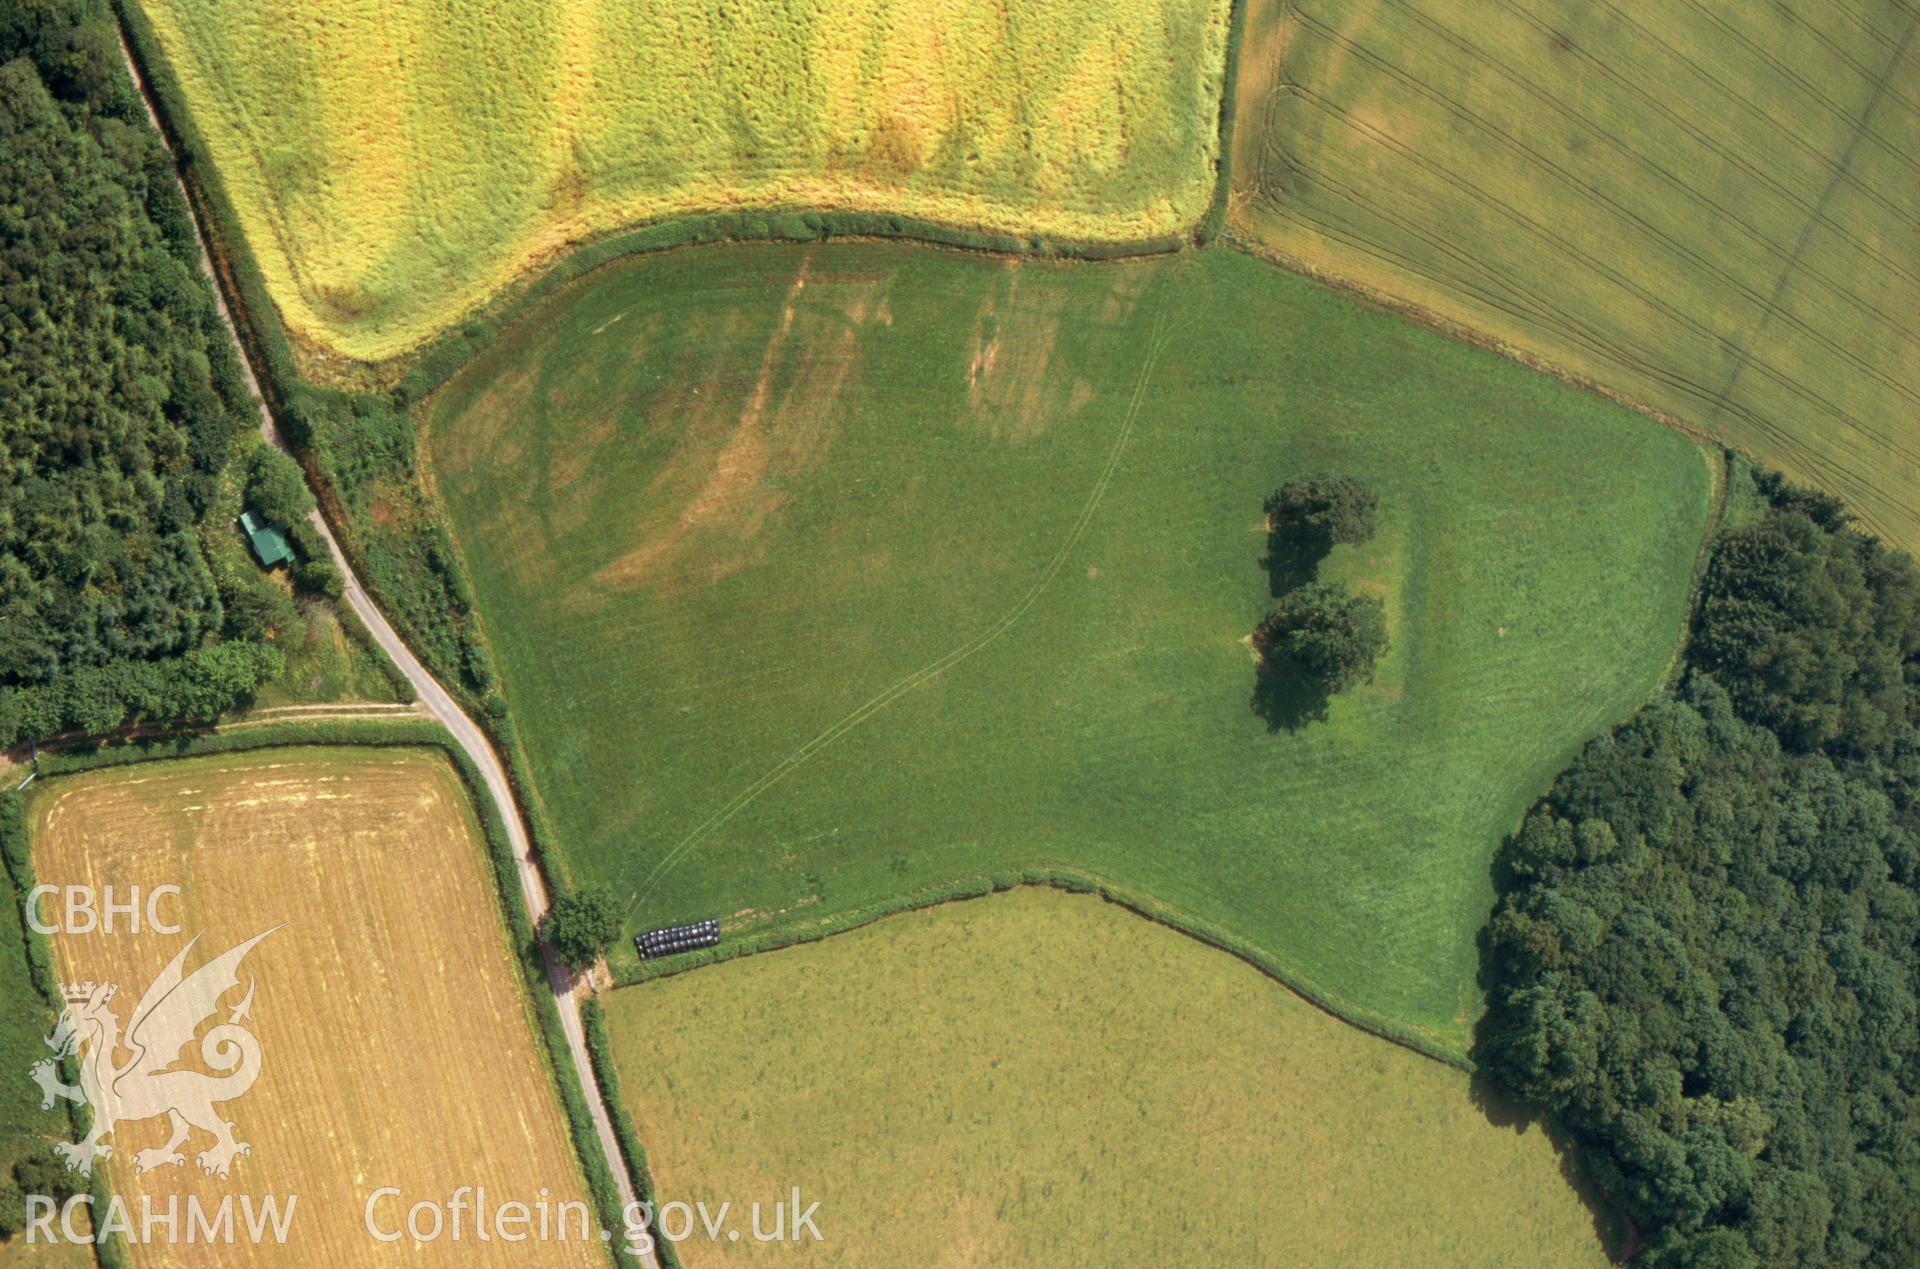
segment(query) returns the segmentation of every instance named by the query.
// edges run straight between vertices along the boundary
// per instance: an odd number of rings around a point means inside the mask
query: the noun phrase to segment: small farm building
[[[251,511],[243,511],[239,522],[253,552],[262,567],[271,568],[281,564],[290,563],[295,556],[284,534],[277,528],[261,521]]]

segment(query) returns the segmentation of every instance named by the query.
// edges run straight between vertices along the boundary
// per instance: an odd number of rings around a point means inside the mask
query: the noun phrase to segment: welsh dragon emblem
[[[29,1073],[42,1090],[42,1109],[52,1108],[57,1097],[89,1105],[93,1110],[92,1128],[80,1142],[55,1144],[68,1168],[89,1175],[97,1158],[110,1157],[113,1147],[104,1140],[121,1123],[168,1115],[172,1126],[166,1145],[137,1152],[137,1171],[185,1163],[181,1150],[194,1128],[213,1135],[213,1143],[195,1158],[205,1172],[226,1178],[235,1156],[251,1153],[248,1145],[233,1136],[234,1125],[215,1112],[214,1103],[232,1101],[250,1090],[261,1070],[260,1042],[241,1024],[249,1018],[255,986],[250,975],[245,996],[199,1039],[200,1058],[219,1075],[172,1067],[183,1058],[201,1025],[219,1011],[221,998],[241,986],[238,971],[246,954],[279,926],[237,945],[188,974],[182,968],[198,936],[183,947],[141,996],[123,1033],[119,1016],[110,1008],[117,984],[84,982],[64,988],[66,1004],[47,1043],[55,1055],[34,1064]],[[57,1061],[80,1052],[79,1084],[66,1084],[58,1076]],[[130,1056],[115,1064],[123,1048]]]

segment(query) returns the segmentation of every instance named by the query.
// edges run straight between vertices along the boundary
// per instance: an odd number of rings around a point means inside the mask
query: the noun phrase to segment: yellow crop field
[[[282,317],[304,351],[378,362],[408,351],[565,246],[614,227],[688,213],[753,207],[892,212],[977,230],[1123,241],[1180,232],[1204,215],[1215,180],[1229,0],[1147,0],[1118,6],[1093,0],[746,0],[718,7],[699,0],[564,0],[539,6],[500,0],[352,0],[309,6],[257,0],[141,0],[228,187]]]
[[[1466,1075],[1337,1021],[1234,958],[1093,897],[1024,889],[897,916],[814,944],[743,958],[614,992],[604,1003],[623,1093],[645,1143],[663,1204],[731,1204],[734,1227],[775,1232],[770,1213],[754,1226],[749,1205],[800,1194],[820,1239],[713,1238],[663,1205],[663,1225],[690,1269],[721,1263],[876,1265],[1604,1265],[1613,1222],[1583,1204],[1544,1133],[1476,1103]]]
[[[122,1116],[105,1163],[113,1189],[137,1213],[145,1197],[215,1210],[221,1200],[297,1196],[285,1243],[239,1241],[220,1249],[220,1264],[604,1264],[597,1222],[570,1215],[570,1241],[476,1241],[474,1226],[417,1244],[403,1229],[408,1207],[419,1200],[448,1205],[458,1186],[484,1186],[490,1208],[509,1201],[589,1204],[548,1069],[541,1057],[463,782],[442,755],[414,749],[290,749],[145,764],[37,784],[27,807],[37,877],[54,886],[114,887],[117,897],[177,884],[154,910],[180,933],[129,932],[124,915],[113,933],[64,931],[52,937],[62,981],[118,985],[107,1006],[129,1025],[143,994],[193,938],[187,972],[270,929],[238,965],[236,985],[218,999],[218,1020],[181,1062],[195,1070],[234,1012],[258,1043],[255,1083],[213,1109],[248,1146],[224,1180],[195,1165],[214,1138],[197,1127],[178,1148],[184,1160],[136,1173],[137,1154],[167,1145],[169,1118]],[[205,1246],[152,1240],[134,1250],[142,1269],[204,1263]],[[374,1199],[373,1224],[399,1241],[376,1242],[365,1218]],[[122,1036],[140,1042],[152,1035],[130,1024]]]

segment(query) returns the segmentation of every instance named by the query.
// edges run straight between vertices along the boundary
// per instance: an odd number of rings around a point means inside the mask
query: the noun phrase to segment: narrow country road
[[[316,509],[310,517],[344,579],[344,598],[417,691],[420,704],[449,731],[480,772],[489,795],[506,826],[530,917],[537,926],[550,904],[544,881],[532,857],[530,838],[500,758],[482,730],[415,657],[365,591],[324,518]],[[571,1055],[624,1210],[636,1200],[587,1049],[573,976],[560,963],[544,939],[539,946]],[[242,370],[260,416],[261,431],[269,442],[285,451],[289,447],[265,403],[244,341],[240,340],[218,276],[213,269],[199,213],[182,184],[199,246],[201,267],[211,281],[218,309],[234,342]],[[127,67],[161,142],[173,153],[148,85],[122,33],[121,46]],[[645,1265],[657,1266],[657,1258],[650,1252],[640,1258]],[[179,182],[177,154],[174,174]]]

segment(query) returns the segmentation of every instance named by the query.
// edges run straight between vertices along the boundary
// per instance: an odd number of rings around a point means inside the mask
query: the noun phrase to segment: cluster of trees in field
[[[1383,602],[1373,596],[1348,593],[1328,583],[1313,580],[1318,564],[1336,544],[1358,545],[1370,540],[1376,529],[1378,498],[1361,480],[1351,476],[1309,476],[1289,481],[1267,498],[1268,554],[1265,562],[1278,603],[1253,632],[1253,643],[1259,658],[1253,708],[1275,730],[1292,730],[1326,716],[1329,697],[1371,678],[1376,659],[1388,646]]]
[[[1492,1005],[1480,1028],[1477,1059],[1497,1081],[1551,1111],[1574,1134],[1601,1185],[1647,1234],[1650,1266],[1920,1263],[1920,708],[1920,575],[1911,559],[1850,528],[1840,503],[1762,475],[1765,515],[1719,536],[1704,575],[1682,689],[1586,747],[1505,847],[1495,869],[1500,897],[1485,940]]]
[[[0,437],[0,746],[69,729],[101,731],[130,718],[204,717],[244,701],[284,663],[269,638],[293,617],[292,597],[252,569],[236,567],[230,526],[240,500],[233,460],[254,448],[250,395],[199,264],[193,227],[167,157],[125,76],[112,20],[96,0],[50,0],[0,11],[0,399],[6,402]],[[302,520],[312,501],[292,462],[270,454],[251,461],[245,492],[276,495],[266,514],[287,524],[313,565],[302,565],[299,581],[336,594],[339,582]]]

